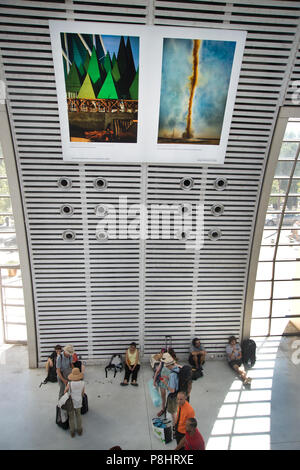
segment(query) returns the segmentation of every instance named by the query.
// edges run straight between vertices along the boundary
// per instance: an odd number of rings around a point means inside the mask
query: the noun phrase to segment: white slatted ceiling
[[[56,91],[48,25],[49,19],[135,23],[151,22],[151,2],[146,0],[124,0],[100,2],[96,0],[38,2],[25,0],[3,0],[0,5],[0,42],[9,99],[9,112],[14,132],[32,263],[39,355],[39,363],[43,361],[54,344],[72,342],[87,360],[98,360],[124,348],[132,340],[139,341],[147,356],[162,346],[165,334],[173,334],[173,345],[181,357],[185,357],[189,342],[194,335],[199,335],[209,351],[222,353],[229,334],[240,334],[242,322],[249,256],[258,197],[269,145],[282,93],[286,103],[291,104],[292,82],[299,79],[300,55],[299,46],[294,62],[290,58],[299,25],[300,2],[243,0],[231,3],[218,0],[212,2],[192,2],[154,1],[154,24],[162,25],[222,28],[247,30],[248,34],[225,162],[222,166],[201,167],[178,165],[148,165],[144,184],[140,165],[79,165],[66,163],[62,160]],[[128,197],[129,203],[140,203],[144,198],[148,205],[161,202],[168,204],[183,202],[198,203],[200,193],[204,199],[205,227],[205,244],[198,257],[179,240],[147,240],[144,244],[134,240],[108,240],[100,243],[95,237],[97,221],[93,208],[100,203],[116,203],[119,194]],[[179,182],[183,176],[192,176],[196,185],[188,193],[180,189]],[[98,176],[105,177],[109,183],[107,190],[101,192],[94,190],[93,179]],[[70,191],[60,190],[55,182],[63,175],[73,179]],[[215,191],[214,180],[222,175],[229,183],[224,191]],[[71,204],[74,209],[73,217],[61,217],[60,206],[64,203]],[[60,235],[66,228],[76,231],[76,240],[66,243]],[[214,217],[210,209],[218,201],[226,207],[222,216]],[[208,237],[208,230],[218,227],[222,232],[221,240],[211,241]]]

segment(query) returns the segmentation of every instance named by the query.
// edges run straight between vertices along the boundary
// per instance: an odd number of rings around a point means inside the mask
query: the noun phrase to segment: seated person
[[[242,355],[241,347],[234,336],[230,336],[226,349],[227,358],[229,365],[239,376],[243,382],[243,385],[250,384],[252,379],[248,377],[243,366]]]
[[[46,384],[48,381],[53,382],[57,382],[56,363],[57,358],[60,354],[62,351],[62,346],[58,345],[54,346],[54,350],[50,356],[49,356],[45,365],[47,376],[43,383]]]
[[[192,346],[191,346],[189,358],[189,362],[192,367],[196,369],[202,369],[203,364],[205,363],[206,353],[205,349],[203,347],[199,338],[194,338],[192,342]]]
[[[197,420],[194,418],[189,418],[186,422],[185,428],[186,430],[185,436],[182,438],[175,449],[176,450],[184,449],[185,451],[190,450],[205,450],[205,443],[203,437],[200,433],[197,427]]]
[[[123,382],[122,381],[120,385],[124,386],[128,385],[129,381],[130,375],[132,375],[131,380],[131,385],[136,386],[138,386],[137,379],[138,374],[140,367],[139,355],[139,351],[136,346],[136,342],[132,342],[126,352],[125,361],[125,374]]]

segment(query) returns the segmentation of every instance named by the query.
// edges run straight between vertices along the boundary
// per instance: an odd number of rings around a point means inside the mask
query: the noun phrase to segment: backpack
[[[251,367],[253,367],[256,361],[256,344],[254,340],[249,339],[242,341],[242,357],[244,365],[249,365],[249,362]]]
[[[181,367],[179,372],[173,371],[171,373],[173,372],[177,374],[179,379],[178,384],[178,389],[174,392],[169,394],[169,396],[173,398],[173,397],[177,396],[178,391],[179,392],[185,392],[187,395],[188,393],[190,383],[192,380],[192,367],[189,365],[183,365],[185,366]]]
[[[46,378],[41,383],[39,387],[40,387],[48,382],[50,382],[54,383],[58,381],[57,378],[56,368],[54,365],[53,367],[49,367],[48,372],[48,374]]]
[[[105,367],[105,371],[106,377],[107,379],[107,374],[109,370],[114,370],[114,376],[115,378],[117,371],[121,372],[123,368],[123,364],[121,355],[119,354],[113,354],[108,365]]]

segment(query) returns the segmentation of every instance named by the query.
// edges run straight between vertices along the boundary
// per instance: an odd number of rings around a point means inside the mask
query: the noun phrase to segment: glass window
[[[257,336],[266,336],[268,335],[269,325],[269,319],[252,319],[251,326],[250,335],[254,337]]]
[[[282,299],[278,300],[274,300],[273,302],[272,309],[272,316],[275,317],[284,317],[294,315],[300,312],[300,299]]]
[[[270,280],[272,279],[272,275],[273,263],[269,262],[259,262],[258,265],[257,276],[257,280]]]
[[[281,336],[284,332],[288,333],[288,327],[290,323],[290,319],[286,318],[278,318],[274,319],[274,317],[271,321],[271,325],[270,334],[271,335]]]
[[[4,160],[2,156],[2,150],[0,144],[0,276],[1,286],[0,290],[1,300],[1,321],[3,324],[3,341],[10,343],[21,342],[26,344],[27,338],[26,323],[21,272],[19,268],[20,263],[11,202]]]
[[[274,284],[273,298],[277,299],[284,298],[296,297],[299,296],[300,292],[300,281],[292,280],[290,281],[275,281]]]
[[[296,140],[294,139],[300,140],[300,122],[298,121],[296,121],[290,120],[287,125],[284,137],[283,141],[284,140]]]
[[[273,181],[271,192],[272,195],[277,195],[286,194],[288,188],[289,180],[287,179],[281,179],[275,178]]]
[[[279,161],[276,168],[275,173],[275,177],[290,177],[293,165],[294,165],[294,161]]]
[[[253,308],[252,317],[255,318],[267,318],[269,315],[270,311],[270,307],[271,301],[269,300],[255,300],[253,304]]]
[[[276,196],[272,196],[274,197],[270,197],[269,201],[268,212],[267,216],[268,215],[273,212],[276,211],[277,213],[282,210],[285,200],[285,198],[284,197]]]
[[[254,299],[270,299],[271,293],[271,282],[256,282],[255,290]]]
[[[280,153],[279,158],[279,160],[290,159],[295,159],[295,155],[296,156],[299,144],[296,142],[283,142]]]
[[[291,185],[290,189],[289,194],[293,194],[298,195],[300,194],[300,179],[293,179]]]
[[[290,262],[276,262],[275,265],[275,280],[290,280],[296,278],[300,278],[300,261],[294,261]]]
[[[259,258],[259,261],[268,261],[273,260],[275,251],[275,247],[271,247],[261,246]]]
[[[300,152],[300,121],[290,120],[287,126],[274,176],[263,232],[257,274],[253,306],[251,335],[263,336],[268,335],[281,335],[295,330],[296,326],[300,332],[300,297],[300,269]]]
[[[296,164],[295,170],[294,171],[294,175],[292,176],[297,177],[299,178],[300,176],[300,162],[299,160]]]

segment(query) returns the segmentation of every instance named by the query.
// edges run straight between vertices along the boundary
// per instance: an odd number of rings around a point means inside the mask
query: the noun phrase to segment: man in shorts
[[[190,350],[189,363],[191,364],[193,368],[198,369],[202,369],[202,367],[205,361],[206,356],[206,352],[204,348],[201,343],[200,339],[198,338],[194,338],[192,342],[192,345]]]
[[[172,418],[173,426],[175,429],[177,414],[177,393],[179,386],[179,378],[178,373],[179,375],[180,368],[172,356],[168,353],[164,353],[161,359],[162,362],[164,362],[165,367],[169,369],[171,373],[170,374],[168,383],[165,378],[161,378],[162,381],[166,386],[168,394],[167,399],[167,406],[166,408],[167,412],[171,414]]]

